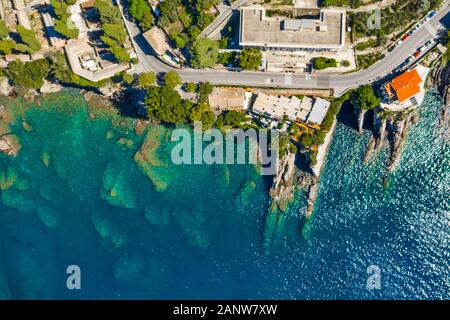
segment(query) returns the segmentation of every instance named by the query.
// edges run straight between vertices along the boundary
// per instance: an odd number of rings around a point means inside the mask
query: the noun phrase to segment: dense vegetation
[[[54,19],[55,25],[54,29],[60,34],[67,38],[71,39],[74,38],[78,38],[79,30],[75,26],[73,22],[69,19],[70,15],[69,11],[68,6],[75,4],[77,0],[51,0],[51,4],[54,10],[57,19]]]
[[[331,7],[349,6],[353,8],[357,8],[361,6],[363,1],[361,0],[321,0],[320,2],[321,6],[326,7]]]
[[[156,74],[152,72],[145,72],[139,74],[138,81],[139,85],[143,87],[148,87],[155,84],[157,79],[156,76]]]
[[[140,26],[145,30],[146,30],[150,29],[153,23],[153,17],[151,12],[151,8],[146,0],[130,0],[130,13],[139,23],[140,21]]]
[[[337,67],[338,63],[336,62],[338,61],[333,58],[319,57],[313,59],[313,65],[314,69],[319,70],[321,70],[332,67]]]
[[[219,47],[218,42],[207,38],[199,38],[194,42],[190,51],[190,63],[192,67],[197,68],[204,68],[213,67],[217,63],[219,55]]]
[[[128,53],[123,46],[127,37],[127,33],[121,16],[120,9],[112,4],[109,0],[96,0],[95,5],[99,13],[104,33],[101,37],[101,40],[108,46],[110,51],[119,62],[130,62],[130,57]]]
[[[36,89],[40,88],[43,84],[45,78],[49,75],[50,69],[50,65],[48,59],[41,59],[33,61],[24,63],[18,60],[10,62],[6,68],[2,70],[4,74],[16,86],[28,89]]]
[[[361,55],[357,55],[357,61],[359,69],[365,69],[381,59],[381,53],[377,52],[375,53],[373,53]]]
[[[381,44],[385,42],[384,36],[397,31],[401,31],[410,26],[412,22],[416,21],[422,17],[431,10],[437,8],[443,0],[429,0],[425,1],[421,0],[397,0],[392,6],[382,9],[380,14],[382,18],[380,28],[372,27],[368,21],[374,22],[374,12],[359,12],[355,14],[351,14],[349,18],[351,22],[352,28],[357,37],[377,36]]]
[[[360,86],[353,94],[351,98],[351,101],[354,106],[364,110],[367,110],[372,109],[380,105],[380,98],[377,97],[374,90],[372,86],[368,85],[364,85],[366,86]]]
[[[159,6],[160,14],[157,23],[158,25],[166,30],[179,49],[190,45],[196,40],[203,29],[213,21],[214,17],[208,11],[214,5],[218,4],[220,0],[173,0],[161,2]]]
[[[258,70],[262,62],[262,53],[260,49],[252,48],[248,49],[243,49],[240,55],[239,56],[239,65],[242,69],[249,70]]]
[[[9,30],[4,20],[0,20],[0,39],[3,39],[9,36]]]
[[[30,53],[34,53],[40,50],[41,46],[35,35],[35,33],[31,30],[27,29],[20,25],[18,25],[16,29],[21,41],[26,47],[24,47],[25,51]]]
[[[160,87],[156,86],[148,87],[145,101],[147,116],[152,119],[156,119],[165,123],[172,124],[181,124],[192,123],[195,121],[202,121],[203,128],[210,128],[216,119],[208,104],[201,98],[196,104],[190,100],[182,99],[178,92],[166,84]]]

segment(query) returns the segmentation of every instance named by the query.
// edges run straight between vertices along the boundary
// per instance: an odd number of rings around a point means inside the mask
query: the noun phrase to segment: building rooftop
[[[88,10],[86,9],[94,8],[95,6],[95,0],[89,0],[82,2],[80,5],[83,10]]]
[[[308,118],[308,121],[318,124],[322,124],[324,118],[331,104],[330,102],[321,98],[316,98],[310,114]]]
[[[291,120],[295,120],[300,112],[300,101],[297,97],[293,97],[289,98],[282,96],[277,96],[267,95],[263,93],[259,93],[257,96],[253,105],[253,110],[258,113],[265,114],[270,117],[272,117],[281,120],[283,116],[287,116]]]
[[[146,40],[157,54],[162,56],[169,47],[167,38],[163,31],[157,27],[153,27],[149,30],[142,34]]]
[[[408,71],[393,79],[390,83],[390,85],[394,90],[400,103],[412,97],[421,91],[420,84],[422,80],[418,73],[416,69]]]
[[[326,9],[321,10],[318,17],[297,19],[287,19],[280,17],[267,17],[265,7],[245,7],[240,9],[240,45],[245,46],[288,48],[337,49],[343,47],[345,43],[345,11]]]
[[[208,98],[211,109],[222,110],[243,109],[245,102],[245,92],[243,88],[221,88],[215,87]]]

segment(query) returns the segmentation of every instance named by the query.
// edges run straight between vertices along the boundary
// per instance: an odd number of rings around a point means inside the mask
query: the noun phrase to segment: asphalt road
[[[246,4],[249,0],[236,0],[228,9],[221,14],[209,25],[201,32],[200,37],[207,37],[226,21],[230,18],[234,10],[239,9],[241,6]]]
[[[222,85],[234,85],[254,87],[269,87],[315,89],[333,89],[336,96],[348,89],[364,84],[372,83],[379,79],[387,76],[402,63],[410,55],[429,40],[436,38],[436,33],[432,31],[447,20],[450,9],[449,3],[445,3],[435,16],[427,22],[433,27],[427,28],[423,26],[412,35],[399,46],[389,53],[382,59],[367,69],[355,73],[336,75],[322,73],[308,74],[291,74],[266,72],[234,71],[221,71],[210,69],[197,70],[188,68],[179,70],[166,64],[154,56],[153,51],[142,36],[141,32],[129,15],[125,19],[126,26],[133,39],[140,62],[135,68],[140,71],[166,72],[171,70],[179,73],[181,78],[185,82],[195,82],[208,81],[213,84]]]

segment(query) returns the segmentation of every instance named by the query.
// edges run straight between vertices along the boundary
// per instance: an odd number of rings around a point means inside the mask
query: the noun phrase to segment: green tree
[[[18,60],[10,62],[5,70],[5,73],[10,80],[17,86],[29,89],[36,89],[40,88],[43,84],[45,78],[49,75],[50,71],[50,65],[47,59],[42,59],[24,63]]]
[[[61,20],[55,19],[55,25],[54,27],[55,31],[66,37],[70,39],[74,39],[78,38],[79,32],[80,31],[76,28],[68,28],[67,23]]]
[[[142,19],[140,22],[141,27],[145,30],[149,30],[152,26],[154,22],[154,20],[150,10],[145,10]]]
[[[130,57],[126,50],[123,47],[119,46],[114,46],[110,48],[112,53],[119,62],[130,62]]]
[[[380,105],[380,98],[376,96],[372,86],[368,85],[366,85],[364,86],[359,87],[353,95],[351,100],[353,105],[360,108],[364,110],[367,110],[372,109]]]
[[[249,70],[258,70],[262,62],[262,53],[260,49],[252,48],[248,48],[250,49],[243,49],[239,57],[239,65],[242,69]]]
[[[114,6],[111,1],[103,0],[96,0],[95,5],[99,13],[102,24],[108,23],[117,24],[123,24],[120,11],[117,6]]]
[[[196,91],[197,89],[197,84],[193,82],[189,82],[186,86],[186,91],[192,93]]]
[[[0,40],[0,52],[4,54],[10,54],[15,47],[16,45],[15,41],[14,41],[10,39],[3,39],[5,40]]]
[[[3,39],[9,36],[9,30],[4,20],[0,20],[0,38]]]
[[[164,77],[164,83],[166,87],[172,90],[177,86],[182,84],[180,77],[177,73],[173,71],[170,71],[166,73]]]
[[[21,41],[28,46],[28,51],[29,53],[33,53],[41,49],[41,46],[35,35],[35,33],[31,30],[27,29],[20,25],[18,25],[16,29],[18,34],[19,34]]]
[[[205,82],[200,82],[197,88],[197,90],[200,95],[208,95],[213,92],[214,87],[212,84],[207,81]]]
[[[122,75],[122,78],[124,82],[128,84],[132,84],[134,80],[134,76],[131,74],[126,73]]]
[[[337,60],[333,59],[335,58],[318,57],[313,59],[313,65],[314,69],[319,70],[321,70],[332,67],[337,67]]]
[[[190,51],[191,56],[190,63],[194,68],[205,68],[214,66],[218,60],[219,52],[219,47],[218,42],[207,38],[201,38],[194,41],[194,42]]]
[[[139,85],[143,87],[148,87],[154,85],[156,82],[156,74],[153,72],[146,72],[139,74],[138,81]]]
[[[163,23],[174,23],[178,18],[178,14],[177,7],[181,4],[181,0],[173,0],[169,1],[164,1],[160,3],[159,8],[161,15],[161,17],[158,21],[159,24],[163,27],[168,26],[166,25],[162,25],[160,24]],[[165,18],[164,19],[161,22],[161,18]]]
[[[104,33],[109,37],[115,40],[120,44],[123,44],[127,37],[127,33],[126,30],[122,24],[116,24],[106,23],[102,25],[102,26]]]

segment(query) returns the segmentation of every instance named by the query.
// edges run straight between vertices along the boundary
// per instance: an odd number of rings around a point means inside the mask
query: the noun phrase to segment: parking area
[[[295,51],[291,52],[281,51],[264,51],[264,57],[266,69],[268,71],[277,72],[310,73],[312,70],[312,66],[311,59],[319,57],[323,57],[336,59],[340,66],[333,68],[328,68],[322,71],[317,72],[345,72],[357,69],[356,68],[355,56],[353,50],[349,49],[345,49],[337,52],[330,52],[326,51],[322,52],[312,51]],[[343,62],[348,61],[348,65]]]

